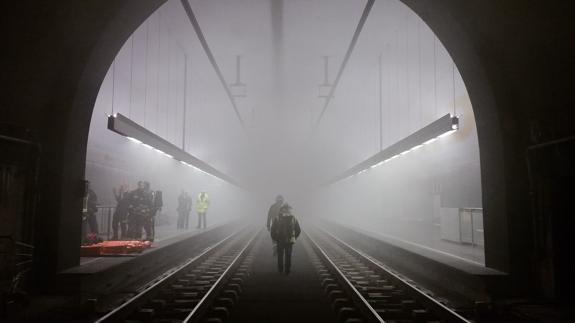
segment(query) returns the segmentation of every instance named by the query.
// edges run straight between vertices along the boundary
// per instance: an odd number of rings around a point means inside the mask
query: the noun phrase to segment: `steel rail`
[[[228,279],[233,273],[238,266],[252,244],[255,239],[261,232],[264,228],[261,228],[254,234],[234,259],[213,285],[210,288],[199,302],[190,313],[181,323],[193,322],[199,318],[206,313],[206,312],[212,304],[213,299],[217,296]]]
[[[217,248],[241,233],[243,231],[247,229],[247,227],[243,227],[243,228],[233,233],[211,246],[207,248],[200,254],[187,261],[183,264],[175,267],[174,271],[168,274],[164,277],[156,282],[150,285],[133,297],[121,305],[95,321],[95,323],[116,322],[127,317],[139,306],[146,302],[152,294],[156,292],[177,277],[182,272],[192,265],[204,259],[213,251]]]
[[[369,303],[353,285],[345,275],[338,267],[330,258],[327,254],[311,236],[306,232],[304,233],[311,243],[312,246],[319,255],[324,261],[325,264],[332,269],[332,272],[337,274],[336,276],[338,280],[344,287],[348,293],[354,300],[354,304],[358,307],[360,311],[370,322],[374,322],[385,323],[385,322],[377,313]]]
[[[323,233],[327,235],[334,240],[340,245],[358,255],[379,269],[383,271],[393,279],[393,281],[405,289],[413,297],[427,307],[432,310],[435,314],[449,322],[472,323],[470,321],[430,296],[423,292],[416,286],[410,283],[396,274],[392,272],[375,259],[361,251],[351,246],[329,232],[321,228],[317,228]]]

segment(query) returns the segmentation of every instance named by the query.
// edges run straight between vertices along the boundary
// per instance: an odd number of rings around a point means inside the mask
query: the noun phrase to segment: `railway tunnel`
[[[387,1],[168,1],[108,3],[8,4],[5,12],[17,13],[3,20],[9,33],[2,96],[2,223],[2,317],[9,321],[160,322],[567,322],[574,317],[570,307],[573,270],[568,249],[573,223],[568,202],[573,193],[572,98],[573,46],[567,40],[573,35],[572,8],[568,4],[530,5],[519,2]],[[280,194],[303,230],[294,243],[291,268],[278,271],[277,248],[270,236],[268,209]],[[203,226],[199,221],[202,191],[210,198]],[[140,214],[134,204],[145,194],[149,209]],[[126,202],[125,216],[121,218],[123,197]]]

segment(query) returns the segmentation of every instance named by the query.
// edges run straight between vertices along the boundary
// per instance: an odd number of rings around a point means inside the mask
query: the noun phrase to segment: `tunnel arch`
[[[444,2],[434,5],[404,0],[403,2],[424,20],[442,42],[457,65],[469,93],[476,119],[481,162],[481,173],[485,214],[486,246],[486,266],[505,271],[509,270],[509,252],[507,246],[506,179],[504,171],[503,144],[499,111],[496,98],[486,71],[486,66],[477,52],[476,45],[472,42],[477,36],[469,32],[469,27],[460,23],[461,11],[466,11],[454,3]],[[66,162],[72,160],[84,166],[89,126],[93,107],[101,84],[111,63],[123,44],[138,27],[145,20],[166,1],[150,1],[131,2],[111,10],[113,14],[105,29],[95,33],[98,39],[85,62],[83,69],[78,81],[70,115],[63,121],[66,131],[65,141],[69,143],[64,153]],[[66,256],[66,260],[61,260],[61,267],[65,268],[77,261],[77,252],[75,257]],[[77,224],[63,219],[62,224],[70,228],[77,228]],[[69,237],[59,243],[79,245],[70,240],[78,238]],[[83,171],[76,167],[78,176],[74,178],[82,178]],[[71,180],[66,186],[74,185]]]

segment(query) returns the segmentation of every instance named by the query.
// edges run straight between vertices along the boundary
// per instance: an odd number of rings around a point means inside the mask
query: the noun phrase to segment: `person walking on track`
[[[273,222],[270,231],[272,240],[276,242],[277,246],[278,268],[279,272],[288,275],[291,269],[291,258],[293,245],[301,233],[301,229],[299,223],[295,217],[291,212],[291,206],[285,202],[280,209],[278,218]]]

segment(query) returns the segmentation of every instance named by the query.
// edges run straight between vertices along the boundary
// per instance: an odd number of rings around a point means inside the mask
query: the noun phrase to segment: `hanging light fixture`
[[[124,136],[131,141],[149,149],[157,152],[167,157],[177,160],[182,164],[202,172],[220,179],[236,186],[241,187],[235,180],[194,156],[190,154],[138,124],[132,120],[118,113],[108,116],[108,129]]]
[[[324,62],[324,82],[318,86],[318,98],[328,98],[330,94],[333,84],[330,84],[328,78],[328,73],[329,69],[328,68],[329,56],[323,56]]]
[[[391,160],[407,154],[446,136],[451,134],[459,129],[459,117],[447,114],[406,137],[391,145],[365,160],[344,172],[327,183],[328,185],[357,174],[361,174],[371,168],[377,167]]]
[[[241,57],[240,55],[236,55],[236,79],[234,83],[230,84],[230,91],[233,97],[240,97],[244,98],[247,97],[247,88],[246,84],[245,84],[240,81],[241,75]]]

